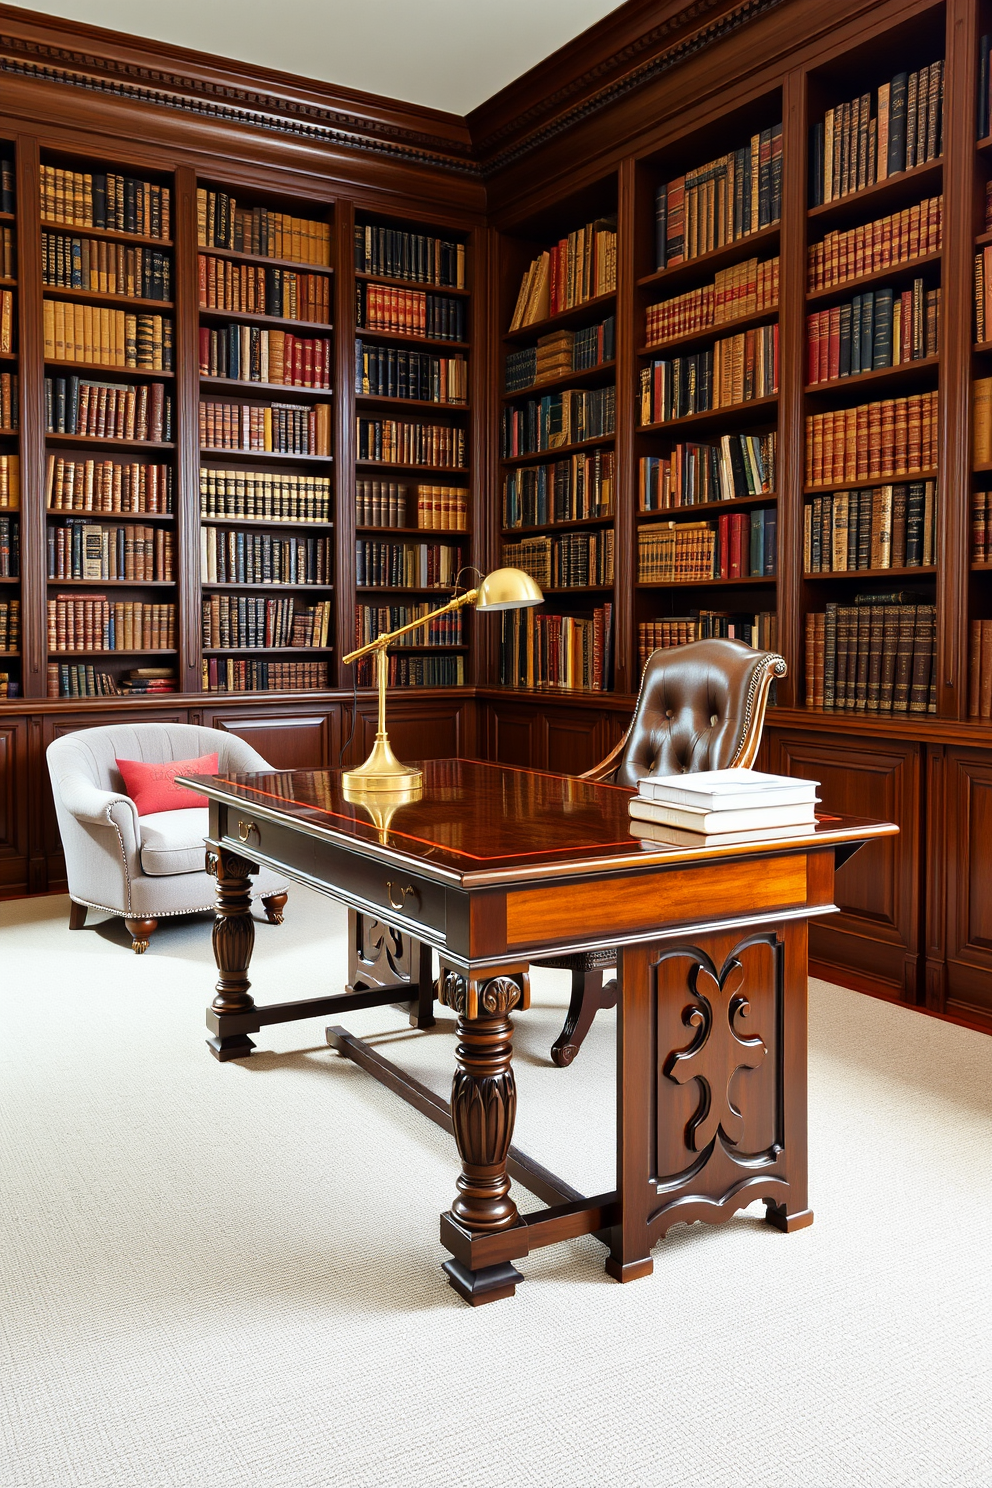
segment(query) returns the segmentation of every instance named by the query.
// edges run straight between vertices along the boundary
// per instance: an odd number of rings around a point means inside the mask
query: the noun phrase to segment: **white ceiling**
[[[31,9],[242,61],[461,114],[468,112],[613,9],[618,0],[277,0],[158,0],[61,0],[55,5],[33,4]]]

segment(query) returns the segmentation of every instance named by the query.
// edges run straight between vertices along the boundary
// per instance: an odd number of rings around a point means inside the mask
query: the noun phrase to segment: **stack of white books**
[[[763,773],[748,769],[729,769],[661,777],[649,776],[640,781],[638,794],[629,801],[632,834],[647,841],[658,841],[681,846],[742,844],[772,836],[784,838],[808,835],[816,823],[815,810],[818,782]]]

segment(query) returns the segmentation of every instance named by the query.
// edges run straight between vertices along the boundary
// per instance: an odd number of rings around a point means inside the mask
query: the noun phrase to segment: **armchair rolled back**
[[[633,788],[647,774],[671,775],[751,765],[758,751],[769,688],[774,678],[786,676],[786,661],[775,653],[757,651],[737,640],[710,639],[652,653],[646,664],[633,720],[613,759],[611,773],[596,777]]]

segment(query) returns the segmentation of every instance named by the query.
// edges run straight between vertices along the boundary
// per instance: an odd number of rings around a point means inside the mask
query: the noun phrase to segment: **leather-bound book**
[[[910,688],[909,713],[924,713],[928,711],[931,670],[933,663],[934,625],[935,608],[928,605],[917,606],[914,639],[913,667]]]
[[[867,711],[879,712],[883,650],[884,624],[884,606],[869,606],[869,652],[867,698]]]

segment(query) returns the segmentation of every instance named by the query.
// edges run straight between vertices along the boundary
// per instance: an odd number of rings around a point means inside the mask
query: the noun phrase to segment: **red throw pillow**
[[[127,793],[134,802],[139,816],[168,811],[208,805],[208,797],[176,784],[176,776],[212,775],[218,772],[217,752],[193,759],[159,763],[117,759],[116,763],[121,772]]]

